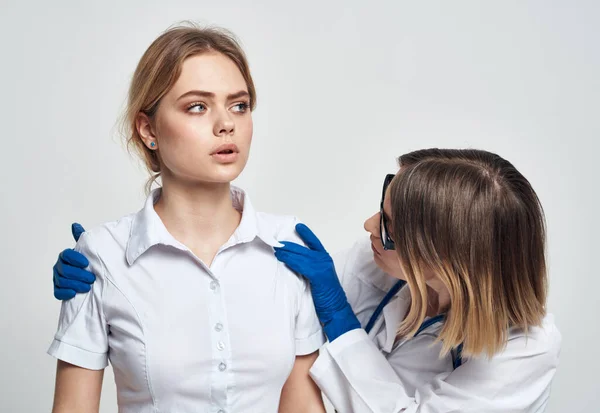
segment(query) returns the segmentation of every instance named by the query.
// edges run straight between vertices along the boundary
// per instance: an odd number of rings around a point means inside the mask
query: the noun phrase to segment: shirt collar
[[[168,231],[153,207],[160,197],[162,189],[157,187],[147,198],[144,207],[134,215],[131,227],[130,235],[126,249],[126,258],[129,265],[133,264],[139,257],[154,245],[167,245],[181,250],[188,251],[187,247],[175,239]],[[238,227],[230,239],[223,247],[224,248],[238,244],[251,242],[257,237],[271,247],[281,246],[275,238],[276,229],[258,213],[254,209],[249,198],[242,189],[231,186],[231,194],[233,205],[238,211],[242,212],[242,217]]]
[[[383,316],[375,336],[380,348],[385,352],[388,353],[392,352],[397,335],[398,328],[400,325],[410,307],[410,292],[408,285],[404,285],[397,294],[383,309]],[[383,323],[384,328],[380,327]]]
[[[271,223],[264,215],[254,209],[247,194],[241,189],[231,185],[231,193],[233,205],[238,211],[242,212],[242,217],[239,225],[229,242],[225,245],[234,245],[238,243],[245,243],[253,241],[257,237],[266,244],[272,247],[281,247],[282,245],[277,241],[276,236],[278,231],[276,226]]]

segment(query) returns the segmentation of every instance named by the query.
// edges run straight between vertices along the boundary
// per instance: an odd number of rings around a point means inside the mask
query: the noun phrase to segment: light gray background
[[[187,19],[229,27],[241,38],[248,54],[258,91],[254,144],[251,159],[238,184],[247,190],[260,210],[298,215],[311,225],[331,251],[348,246],[363,233],[362,221],[377,209],[383,175],[395,171],[395,156],[423,147],[474,147],[495,151],[510,160],[531,180],[544,205],[548,219],[551,286],[549,306],[563,334],[563,350],[548,412],[589,412],[597,410],[600,333],[598,317],[598,189],[596,162],[598,148],[600,95],[600,3],[596,1],[428,1],[263,2],[149,1],[118,2],[2,1],[0,13],[0,53],[1,185],[2,273],[0,292],[0,412],[42,412],[51,409],[55,360],[44,354],[54,334],[60,305],[52,296],[51,268],[59,251],[72,245],[70,223],[75,220],[91,227],[141,208],[145,174],[126,154],[113,127],[124,103],[128,81],[142,52],[159,33],[174,22]],[[112,371],[107,371],[101,412],[114,412],[116,401]]]

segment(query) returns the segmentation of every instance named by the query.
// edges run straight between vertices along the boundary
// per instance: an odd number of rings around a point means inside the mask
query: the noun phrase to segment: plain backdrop
[[[545,207],[549,231],[550,293],[549,306],[563,335],[561,364],[555,378],[548,412],[590,412],[598,409],[600,334],[597,261],[599,250],[597,150],[600,130],[600,2],[596,1],[325,1],[100,1],[39,1],[2,1],[0,5],[1,234],[0,325],[0,412],[43,412],[51,409],[56,361],[45,353],[55,331],[60,305],[52,296],[51,269],[60,250],[72,246],[70,223],[77,220],[89,228],[142,208],[146,174],[125,151],[115,128],[136,63],[153,39],[173,23],[188,19],[229,28],[239,36],[248,55],[258,92],[254,141],[249,165],[236,183],[248,191],[257,209],[297,215],[312,226],[331,252],[346,247],[363,234],[362,221],[377,210],[384,174],[395,172],[397,155],[424,147],[473,147],[497,152],[515,164],[532,183]],[[116,399],[111,369],[105,379],[101,412],[115,412]]]

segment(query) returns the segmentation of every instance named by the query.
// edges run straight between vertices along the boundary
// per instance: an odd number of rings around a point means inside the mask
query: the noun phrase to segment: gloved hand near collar
[[[90,264],[86,257],[73,249],[66,249],[60,253],[57,261],[53,268],[54,297],[60,300],[68,300],[74,297],[78,293],[88,293],[96,278],[94,274],[84,269]],[[78,241],[80,236],[86,230],[79,224],[75,222],[72,226],[72,233],[75,241]]]
[[[296,224],[296,231],[308,248],[292,242],[281,242],[285,247],[275,247],[275,255],[277,259],[284,263],[293,271],[304,276],[309,281],[317,316],[323,325],[323,329],[330,342],[347,332],[362,327],[347,300],[345,293],[339,281],[332,259],[314,233],[305,224]]]

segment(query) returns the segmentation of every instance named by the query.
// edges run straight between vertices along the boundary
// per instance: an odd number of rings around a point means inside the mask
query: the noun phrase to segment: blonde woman
[[[88,267],[98,278],[89,291],[63,303],[58,330],[48,353],[59,359],[53,413],[98,412],[103,371],[110,360],[116,378],[119,412],[325,412],[320,393],[307,372],[324,340],[306,281],[277,261],[272,252],[280,240],[294,235],[295,218],[255,212],[245,192],[230,185],[246,165],[252,137],[252,113],[257,97],[244,52],[232,36],[222,30],[175,26],[156,39],[141,58],[131,82],[127,112],[128,142],[149,168],[152,181],[160,176],[161,187],[151,192],[142,210],[81,234],[75,250],[64,251],[55,269],[57,287],[77,288],[78,267],[68,267],[69,262]]]
[[[513,165],[499,156],[485,151],[431,149],[413,152],[399,157],[400,171],[385,178],[379,212],[364,223],[371,240],[359,243],[348,254],[332,259],[315,236],[306,226],[299,224],[297,230],[309,248],[290,242],[276,249],[276,257],[310,280],[316,309],[329,340],[311,369],[311,375],[339,412],[424,413],[477,412],[495,413],[544,412],[550,392],[550,387],[558,362],[561,337],[546,309],[545,223],[542,208],[531,185]]]

